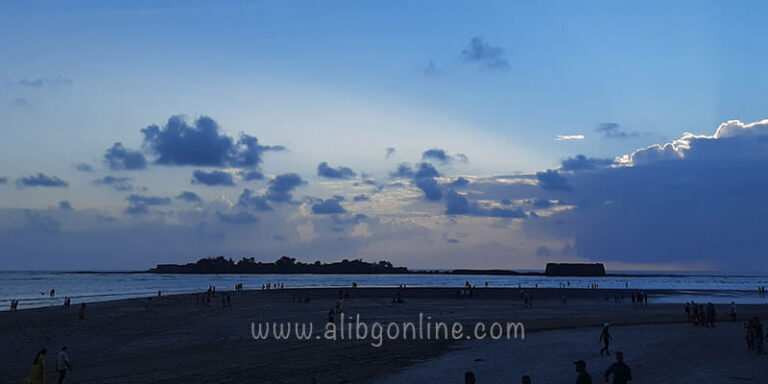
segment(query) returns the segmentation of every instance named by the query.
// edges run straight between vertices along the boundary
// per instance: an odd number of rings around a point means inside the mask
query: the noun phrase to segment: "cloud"
[[[317,171],[317,175],[321,177],[329,178],[334,179],[347,179],[351,178],[356,177],[356,173],[351,169],[347,167],[340,166],[336,168],[330,167],[327,162],[321,162],[318,166]]]
[[[258,171],[255,171],[251,170],[253,171],[248,171],[240,172],[239,174],[241,178],[245,181],[261,180],[264,179],[264,174]]]
[[[146,159],[142,153],[138,151],[125,148],[120,142],[116,142],[113,146],[106,151],[104,158],[110,169],[115,170],[141,170],[146,169],[147,165]]]
[[[593,170],[611,166],[615,162],[611,159],[589,158],[584,155],[580,154],[574,157],[568,158],[562,161],[560,169],[564,171],[574,171]]]
[[[573,188],[569,185],[566,179],[556,170],[548,170],[543,172],[537,172],[536,176],[540,187],[546,190],[555,191],[565,191],[567,192],[572,191]]]
[[[64,200],[66,201],[60,201],[58,205],[60,210],[65,211],[72,211],[73,209],[69,201]]]
[[[183,116],[178,115],[170,117],[165,126],[151,125],[141,130],[143,136],[145,148],[156,156],[155,163],[163,165],[227,167],[258,168],[262,161],[262,154],[268,151],[280,151],[285,149],[281,146],[264,146],[259,143],[257,138],[246,134],[241,134],[237,140],[221,132],[219,125],[212,118],[205,116],[200,117],[191,124],[187,122]]]
[[[23,177],[16,180],[16,185],[21,188],[24,187],[68,187],[69,183],[55,176],[49,176],[42,173],[38,173],[27,177]]]
[[[405,163],[401,163],[396,170],[389,173],[390,177],[394,179],[395,178],[409,178],[413,176],[414,172],[412,168],[409,164]]]
[[[6,177],[0,177],[0,184],[6,184],[8,182],[8,178]]]
[[[180,200],[187,202],[194,203],[198,203],[202,202],[202,200],[199,195],[193,192],[187,191],[182,191],[180,194],[175,197],[175,199]]]
[[[457,154],[454,156],[447,154],[447,152],[442,149],[434,148],[435,149],[430,149],[422,153],[422,160],[428,161],[431,160],[437,161],[444,164],[449,163],[455,160],[462,162],[468,162],[467,156],[463,154]]]
[[[28,99],[24,98],[15,98],[13,102],[14,105],[18,107],[25,107],[30,105],[30,101]]]
[[[252,224],[258,222],[258,218],[252,214],[244,211],[240,211],[240,212],[229,214],[218,212],[216,212],[216,215],[221,222],[229,224],[242,225],[248,224]]]
[[[442,197],[442,192],[435,178],[441,176],[438,172],[431,164],[425,163],[419,163],[412,180],[415,185],[424,192],[427,200],[434,201],[439,201]]]
[[[713,135],[683,134],[681,138],[671,142],[640,149],[619,158],[625,166],[602,168],[570,175],[568,181],[575,186],[569,199],[574,202],[569,209],[529,223],[531,233],[555,234],[573,245],[574,254],[594,260],[634,263],[690,263],[720,270],[766,269],[762,256],[768,248],[768,239],[763,234],[768,218],[768,210],[764,203],[768,190],[768,119],[748,124],[731,120],[720,125]]]
[[[44,78],[44,77],[28,79],[27,78],[18,80],[16,84],[21,86],[37,88],[49,86],[59,86],[68,87],[74,84],[72,80],[64,77],[60,75],[53,78]]]
[[[500,47],[492,45],[486,42],[481,37],[477,36],[471,39],[467,47],[462,50],[461,52],[465,62],[479,65],[485,68],[504,71],[509,69],[510,65],[508,61],[504,56],[504,50]]]
[[[75,165],[76,170],[83,172],[92,172],[93,170],[92,166],[86,163],[79,163]]]
[[[390,158],[396,154],[396,148],[392,147],[387,147],[385,151],[385,156],[387,159]]]
[[[606,138],[624,138],[635,137],[639,136],[639,132],[633,131],[629,132],[621,129],[620,125],[616,123],[602,123],[594,130]]]
[[[200,184],[208,186],[235,186],[234,180],[232,175],[228,172],[220,171],[215,170],[210,172],[206,172],[201,170],[195,170],[193,173],[193,177],[191,182],[194,184]]]
[[[581,134],[573,134],[571,135],[557,135],[555,139],[555,141],[565,141],[584,140],[585,136]]]
[[[259,211],[272,211],[273,209],[268,202],[265,196],[258,196],[254,194],[252,190],[248,189],[244,189],[239,197],[238,201],[238,205],[244,207],[252,209]]]
[[[756,159],[765,157],[767,152],[766,147],[766,141],[768,141],[768,119],[748,124],[735,120],[728,121],[720,125],[713,135],[697,135],[690,133],[684,133],[679,139],[660,145],[658,144],[636,150],[631,154],[618,157],[617,162],[623,165],[630,166],[648,164],[660,161],[685,159],[700,160],[738,159],[745,158]]]
[[[483,207],[476,203],[470,203],[465,196],[454,191],[449,191],[446,195],[446,208],[445,213],[448,215],[465,215],[485,217],[508,218],[523,218],[527,217],[524,211],[520,208]]]
[[[418,163],[416,169],[412,168],[408,163],[401,163],[395,171],[390,172],[390,178],[411,178],[411,180],[415,186],[423,191],[427,200],[434,201],[439,201],[442,197],[442,192],[435,178],[441,176],[434,166],[426,162]]]
[[[353,201],[356,202],[369,201],[370,199],[371,198],[364,194],[360,194],[362,195],[357,195],[353,197]]]
[[[171,204],[171,199],[167,197],[145,196],[134,194],[132,194],[124,199],[130,203],[124,212],[127,214],[137,215],[138,214],[145,214],[149,212],[149,206],[162,206]]]
[[[322,200],[318,203],[313,204],[311,208],[314,214],[341,214],[347,212],[340,203],[342,199],[336,198]]]
[[[307,184],[297,173],[286,173],[275,177],[275,178],[269,181],[267,192],[265,196],[267,200],[278,202],[289,202],[292,198],[292,191],[298,187]]]
[[[133,186],[129,182],[130,178],[126,177],[118,177],[107,175],[100,179],[97,179],[92,182],[96,185],[105,185],[110,187],[118,191],[129,191],[133,190]]]
[[[455,188],[460,188],[468,186],[471,182],[469,180],[463,177],[459,177],[453,181],[452,182],[447,184],[448,187]]]

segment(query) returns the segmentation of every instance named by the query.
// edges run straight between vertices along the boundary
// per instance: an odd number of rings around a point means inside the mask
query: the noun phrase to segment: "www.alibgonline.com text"
[[[254,340],[266,340],[270,339],[281,340],[326,340],[330,341],[351,340],[370,340],[370,345],[374,347],[381,347],[385,341],[400,340],[444,340],[448,341],[489,339],[496,340],[525,339],[524,325],[520,322],[494,322],[487,324],[479,321],[467,329],[462,323],[456,322],[448,323],[440,321],[433,321],[432,317],[419,314],[417,322],[392,322],[384,323],[376,322],[368,323],[361,321],[359,314],[352,316],[340,316],[339,322],[327,322],[321,331],[315,332],[313,322],[273,322],[251,323],[251,334]]]

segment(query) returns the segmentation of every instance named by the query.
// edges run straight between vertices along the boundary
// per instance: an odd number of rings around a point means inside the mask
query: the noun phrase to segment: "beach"
[[[457,288],[362,288],[352,289],[319,288],[215,293],[208,305],[197,305],[198,295],[188,294],[88,303],[84,321],[78,318],[79,303],[75,301],[68,312],[56,306],[0,313],[0,334],[5,348],[0,349],[0,376],[9,382],[18,382],[27,374],[37,350],[47,348],[49,381],[54,377],[55,354],[66,344],[73,368],[68,383],[312,383],[354,383],[461,382],[465,371],[471,370],[477,373],[479,383],[518,382],[524,373],[534,378],[534,383],[574,382],[573,360],[583,359],[597,383],[612,358],[600,356],[598,338],[603,323],[611,323],[614,340],[613,351],[621,349],[633,371],[634,383],[682,382],[760,382],[768,373],[766,358],[745,350],[743,321],[753,316],[768,317],[768,305],[739,305],[735,322],[728,321],[729,305],[716,305],[719,320],[715,328],[695,327],[687,323],[683,305],[658,303],[676,291],[648,291],[649,307],[630,303],[631,290],[547,289],[524,289],[535,298],[533,308],[526,307],[517,288],[474,288],[472,298],[457,299]],[[494,340],[415,340],[409,339],[383,340],[377,348],[374,340],[318,339],[341,293],[345,316],[359,316],[365,324],[419,322],[419,318],[464,325],[469,331],[478,321],[486,324],[516,322],[524,324],[525,338]],[[314,334],[309,340],[254,339],[251,325],[270,322],[313,323]],[[230,293],[231,306],[224,308],[221,301]],[[393,303],[399,291],[404,303]]]

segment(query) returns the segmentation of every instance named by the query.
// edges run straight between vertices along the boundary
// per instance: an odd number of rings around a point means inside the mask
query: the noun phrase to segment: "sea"
[[[395,287],[403,284],[409,287],[462,287],[467,281],[479,287],[487,282],[490,287],[558,288],[564,284],[571,288],[586,288],[597,283],[600,288],[628,289],[628,295],[630,291],[655,290],[674,290],[674,295],[649,295],[649,302],[681,303],[692,300],[699,302],[758,304],[768,304],[768,298],[758,293],[758,286],[768,286],[768,274],[680,272],[634,272],[630,275],[610,275],[603,277],[551,277],[531,275],[507,276],[432,274],[342,275],[316,275],[306,274],[284,275],[239,275],[235,274],[217,275],[206,275],[99,272],[60,272],[0,271],[0,310],[8,310],[12,299],[20,300],[19,309],[62,305],[64,297],[71,297],[73,303],[102,301],[153,296],[160,290],[165,295],[171,294],[203,292],[210,286],[216,286],[218,291],[234,289],[235,284],[242,283],[245,289],[261,289],[263,284],[283,283],[284,288],[351,287],[354,281],[360,287]],[[50,289],[55,289],[55,297],[50,296]]]

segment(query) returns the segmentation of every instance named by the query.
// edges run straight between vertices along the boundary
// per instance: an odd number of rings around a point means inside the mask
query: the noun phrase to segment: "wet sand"
[[[472,299],[455,299],[456,288],[409,288],[404,291],[405,304],[392,303],[396,288],[362,288],[346,290],[345,315],[359,314],[363,322],[417,322],[420,312],[436,321],[460,322],[470,329],[477,322],[523,322],[527,339],[506,341],[385,340],[380,348],[371,347],[372,340],[254,340],[251,336],[251,322],[312,322],[316,336],[325,325],[329,308],[335,305],[339,289],[294,289],[232,293],[232,308],[221,308],[221,290],[207,306],[196,306],[194,294],[147,298],[89,304],[85,321],[77,319],[78,302],[67,312],[57,308],[44,308],[0,313],[0,377],[14,384],[26,375],[37,349],[48,347],[49,378],[53,378],[55,355],[63,344],[68,346],[73,369],[69,383],[309,383],[312,376],[320,383],[460,382],[464,369],[478,369],[478,376],[494,377],[483,369],[511,379],[503,382],[517,382],[524,366],[545,382],[572,382],[570,361],[579,357],[600,370],[596,327],[606,321],[616,325],[616,345],[626,350],[639,378],[644,370],[668,372],[702,361],[725,373],[720,382],[751,382],[727,377],[747,378],[756,377],[737,373],[743,368],[732,361],[743,362],[760,373],[766,359],[745,353],[742,322],[706,329],[674,323],[685,323],[685,315],[680,304],[654,304],[654,299],[674,293],[665,291],[649,291],[649,308],[631,304],[628,296],[620,304],[604,298],[631,291],[539,289],[525,290],[535,295],[535,308],[525,308],[517,289],[479,288]],[[767,305],[740,305],[739,318],[768,315]],[[502,363],[512,357],[533,363],[519,365]],[[728,306],[717,306],[719,317],[727,318]],[[295,303],[293,298],[309,296],[311,303]],[[683,355],[673,360],[661,357],[677,351]],[[404,378],[421,376],[425,378],[410,382]],[[563,296],[568,296],[568,304],[560,303]],[[483,362],[473,361],[479,355]],[[500,382],[494,379],[479,382]]]

